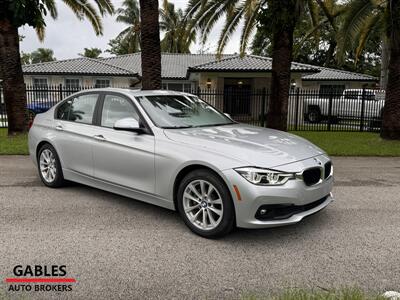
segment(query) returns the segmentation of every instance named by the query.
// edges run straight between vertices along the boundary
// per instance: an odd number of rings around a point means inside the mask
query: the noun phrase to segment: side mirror
[[[114,128],[115,130],[130,131],[138,133],[143,133],[144,131],[144,129],[139,127],[139,122],[133,118],[126,118],[118,120],[114,123],[113,129]]]

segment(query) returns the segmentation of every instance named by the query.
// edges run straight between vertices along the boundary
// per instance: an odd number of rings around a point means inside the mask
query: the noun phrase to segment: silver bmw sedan
[[[222,236],[230,232],[235,226],[245,228],[262,228],[293,224],[326,207],[333,199],[331,192],[334,180],[332,163],[326,153],[306,140],[289,133],[237,123],[194,95],[169,91],[146,91],[108,88],[82,91],[71,96],[44,113],[37,115],[29,132],[29,149],[31,158],[37,166],[40,178],[46,186],[55,188],[63,185],[66,180],[80,183],[177,211],[190,229],[197,234],[210,238]]]

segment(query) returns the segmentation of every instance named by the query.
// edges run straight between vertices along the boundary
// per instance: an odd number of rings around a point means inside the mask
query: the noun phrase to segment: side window
[[[72,121],[79,123],[92,124],[93,117],[96,104],[98,98],[98,94],[88,94],[79,96],[67,101],[60,106],[57,111],[57,119]]]
[[[111,85],[110,80],[108,79],[96,79],[95,84],[95,88],[103,88],[110,87]]]
[[[111,95],[106,95],[105,97],[102,111],[101,126],[112,128],[117,120],[125,118],[133,118],[139,121],[139,117],[136,110],[131,102],[127,99],[119,96]]]
[[[357,91],[346,91],[345,94],[345,99],[350,100],[358,100],[359,94],[359,92]]]

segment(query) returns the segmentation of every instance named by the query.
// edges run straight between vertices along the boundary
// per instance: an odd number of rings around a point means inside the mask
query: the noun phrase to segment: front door
[[[117,120],[125,118],[134,118],[139,121],[139,116],[135,107],[131,100],[119,94],[106,94],[101,107],[101,115],[95,135],[96,139],[93,145],[94,176],[99,179],[126,187],[150,193],[154,193],[155,187],[154,148],[155,139],[153,135],[149,134],[138,134],[133,132],[114,130],[113,125]]]
[[[224,92],[224,112],[230,114],[232,117],[244,115],[250,115],[251,99],[251,85],[225,85]]]

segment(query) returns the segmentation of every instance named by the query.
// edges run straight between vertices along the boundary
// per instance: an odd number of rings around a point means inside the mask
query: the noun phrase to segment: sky
[[[40,47],[45,48],[50,48],[54,51],[54,55],[58,60],[78,57],[78,53],[83,53],[83,49],[95,47],[102,49],[103,51],[107,49],[109,40],[115,37],[127,26],[115,21],[116,16],[108,16],[103,19],[104,34],[101,36],[96,36],[89,22],[85,20],[80,21],[61,0],[55,0],[58,11],[58,17],[56,21],[46,16],[46,34],[45,39],[42,43],[38,39],[35,31],[31,28],[27,26],[20,28],[19,33],[25,37],[20,45],[23,52],[31,52]],[[209,52],[215,52],[220,30],[223,24],[223,17],[215,26],[214,30],[210,33],[209,38],[205,47]],[[235,32],[224,51],[226,53],[232,53],[239,52],[239,44],[240,32]],[[176,8],[185,9],[188,1],[184,0],[169,0],[174,3]],[[191,48],[191,53],[196,53],[202,48],[197,42]],[[119,8],[123,0],[112,0],[115,8]],[[111,56],[107,53],[103,53],[102,56]]]

